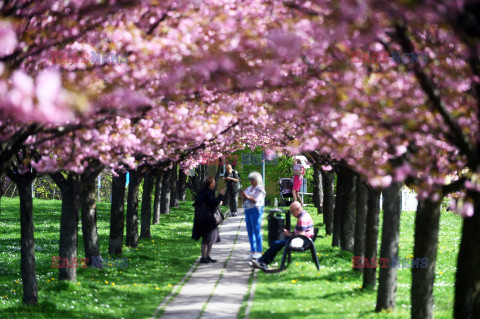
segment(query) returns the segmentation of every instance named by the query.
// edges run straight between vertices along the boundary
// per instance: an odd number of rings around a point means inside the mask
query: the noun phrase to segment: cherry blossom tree
[[[39,155],[30,159],[35,170],[52,173],[72,207],[79,207],[79,198],[69,198],[81,181],[80,175],[98,170],[98,165],[134,174],[173,163],[187,169],[246,146],[261,146],[290,153],[310,152],[315,163],[326,168],[334,163],[355,172],[373,189],[387,188],[396,199],[395,187],[404,182],[418,192],[422,203],[417,214],[416,240],[421,241],[426,224],[432,230],[427,235],[431,248],[415,245],[415,258],[424,254],[435,259],[438,224],[437,212],[438,204],[446,194],[460,190],[456,208],[464,218],[456,283],[455,316],[459,318],[477,314],[480,273],[479,155],[479,94],[478,3],[462,1],[428,1],[407,3],[380,0],[360,1],[271,1],[253,0],[235,3],[219,0],[192,2],[77,1],[67,2],[50,0],[40,4],[33,1],[4,1],[0,6],[0,96],[1,176],[21,148],[36,148]],[[412,286],[425,297],[422,302],[412,289],[412,316],[432,317],[432,292],[435,264],[425,270],[414,270]],[[62,229],[76,235],[75,216],[78,210],[62,213]],[[62,238],[69,248],[60,253],[71,258],[76,255],[76,237]],[[350,208],[341,227],[345,235],[353,224]],[[133,189],[127,214],[135,220],[135,193]],[[127,242],[135,246],[135,223],[128,223],[131,227]],[[353,250],[352,236],[344,236],[342,248]],[[367,228],[375,229],[375,218],[368,213]],[[389,300],[376,308],[394,307],[390,292]],[[353,183],[350,179],[344,192],[352,192]],[[74,273],[61,275],[62,279],[73,279]],[[427,55],[417,61],[419,52]],[[109,61],[100,60],[105,55],[109,54]]]

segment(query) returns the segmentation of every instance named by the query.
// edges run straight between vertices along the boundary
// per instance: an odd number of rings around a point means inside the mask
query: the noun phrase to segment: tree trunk
[[[113,176],[112,181],[112,202],[111,206],[110,227],[110,231],[109,246],[108,253],[118,255],[122,253],[122,249],[124,230],[124,207],[125,195],[126,173],[117,172],[119,177]]]
[[[187,176],[185,172],[181,169],[179,171],[178,186],[177,184],[178,194],[179,201],[185,201],[186,197],[186,192]]]
[[[364,182],[357,176],[356,210],[355,227],[354,256],[363,258],[365,254],[366,225],[367,214],[368,208],[368,190]],[[354,270],[363,271],[363,268],[354,268]]]
[[[200,190],[203,189],[203,183],[206,178],[208,175],[208,165],[201,165],[202,169],[202,176],[200,182]]]
[[[170,180],[171,170],[167,170],[163,172],[162,189],[160,207],[160,213],[163,214],[169,214],[170,212],[170,199],[171,193]]]
[[[476,193],[470,194],[474,201],[474,215],[471,217],[467,217],[463,219],[462,235],[457,264],[457,268],[455,288],[455,295],[454,316],[456,319],[463,318],[480,318],[480,194]]]
[[[438,239],[440,215],[440,208],[441,200],[435,202],[428,199],[419,201],[416,214],[414,244],[414,255],[412,265],[411,307],[411,319],[426,319],[433,318],[433,306],[434,304],[433,293],[435,274],[436,257],[438,245]]]
[[[130,170],[129,173],[130,178],[129,181],[127,204],[126,232],[126,246],[133,247],[138,247],[138,201],[140,178],[140,173],[135,170]]]
[[[95,181],[98,175],[99,174],[95,174],[87,177],[82,176],[81,206],[81,212],[82,230],[85,256],[87,258],[87,265],[91,265],[93,257],[100,258],[100,253],[97,229],[96,206]]]
[[[36,276],[35,261],[34,223],[33,220],[33,205],[32,184],[36,174],[34,173],[27,173],[25,174],[15,174],[14,176],[8,175],[18,186],[20,201],[21,244],[21,268],[23,292],[23,303],[30,305],[38,305],[38,288]]]
[[[174,165],[172,169],[171,170],[170,178],[171,188],[170,203],[170,207],[175,207],[175,208],[179,207],[178,192],[178,185],[177,183],[178,179],[178,175],[177,173],[178,169],[178,165]]]
[[[320,167],[318,165],[314,165],[313,182],[313,200],[314,206],[318,208],[317,209],[318,214],[322,214],[323,212],[323,190],[322,175]]]
[[[162,188],[162,183],[163,171],[160,170],[155,172],[155,189],[154,202],[153,215],[153,219],[152,224],[155,224],[154,225],[159,223],[160,215],[160,207]]]
[[[384,190],[382,238],[380,253],[380,259],[385,258],[389,258],[390,264],[384,268],[380,267],[379,284],[377,295],[377,302],[376,311],[387,310],[395,310],[395,300],[397,281],[397,268],[392,263],[393,258],[398,260],[398,249],[400,226],[401,200],[401,185],[398,183],[392,183],[392,185]]]
[[[329,171],[321,171],[322,175],[323,189],[324,193],[323,210],[323,217],[326,229],[326,235],[332,235],[333,231],[333,220],[335,203],[334,182],[334,174],[333,170]]]
[[[336,191],[334,212],[333,221],[333,227],[332,246],[340,246],[341,230],[343,216],[342,215],[344,210],[345,202],[345,177],[344,168],[340,167],[337,173],[337,180]]]
[[[221,170],[222,165],[217,165],[217,168],[215,176],[215,182],[214,193],[217,193],[218,182],[220,178],[220,174],[222,169]],[[225,199],[229,198],[227,197],[229,196],[225,196]],[[225,207],[225,204],[224,205]]]
[[[354,253],[355,219],[356,193],[356,174],[350,169],[345,169],[344,189],[345,187],[344,196],[344,210],[342,214],[341,231],[340,242],[341,249]]]
[[[155,177],[152,171],[145,176],[144,181],[142,200],[141,215],[141,229],[140,238],[150,238],[151,236],[150,230],[151,222],[151,211],[152,213],[151,197],[153,190]]]
[[[365,258],[370,261],[374,260],[374,258],[377,258],[377,249],[379,216],[380,206],[379,199],[380,201],[380,191],[373,189],[368,189],[368,207],[366,225],[365,250]],[[376,284],[376,267],[368,267],[363,270],[363,288],[375,288]]]
[[[204,167],[204,166],[206,166],[201,164],[197,166],[195,170],[194,189],[195,195],[196,195],[202,190],[203,186],[203,182],[205,178],[206,171]]]
[[[59,254],[60,258],[59,279],[60,280],[76,281],[76,272],[77,268],[75,264],[74,264],[77,259],[78,230],[79,214],[81,207],[81,178],[79,174],[73,173],[68,173],[67,178],[64,178],[62,174],[59,172],[50,175],[60,189],[62,197],[62,208],[60,226]]]

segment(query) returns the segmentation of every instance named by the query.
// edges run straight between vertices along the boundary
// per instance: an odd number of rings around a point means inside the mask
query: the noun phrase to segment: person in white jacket
[[[248,177],[251,186],[245,189],[245,191],[241,191],[241,194],[244,199],[244,207],[246,226],[251,249],[251,253],[246,259],[248,260],[257,259],[262,256],[262,232],[261,225],[263,214],[266,192],[263,186],[262,177],[258,172],[251,172]]]

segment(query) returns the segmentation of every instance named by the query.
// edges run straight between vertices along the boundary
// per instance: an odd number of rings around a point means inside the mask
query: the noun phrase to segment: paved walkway
[[[239,210],[238,217],[228,217],[220,227],[221,242],[213,246],[211,257],[219,261],[215,263],[201,264],[197,261],[186,276],[186,283],[180,288],[180,292],[171,301],[169,295],[158,308],[154,318],[158,312],[164,309],[162,318],[188,319],[236,318],[248,290],[248,282],[253,271],[244,259],[248,254],[250,250],[244,219],[243,211]],[[176,288],[172,293],[176,294]]]

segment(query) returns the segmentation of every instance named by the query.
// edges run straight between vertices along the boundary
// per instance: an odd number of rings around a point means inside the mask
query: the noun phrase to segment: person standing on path
[[[220,242],[220,239],[218,227],[214,217],[214,212],[221,203],[225,194],[225,190],[221,190],[217,199],[213,190],[215,186],[215,179],[212,177],[207,177],[203,183],[204,189],[200,191],[196,198],[194,203],[195,211],[192,233],[192,238],[197,241],[202,237],[201,256],[200,263],[204,263],[217,262],[210,257],[212,246],[214,244]]]
[[[237,212],[238,192],[240,188],[240,179],[239,174],[235,169],[234,171],[232,167],[229,163],[226,167],[226,171],[223,179],[226,184],[226,201],[229,205],[230,211],[230,216],[237,217]]]
[[[305,173],[305,169],[300,159],[296,159],[295,162],[296,163],[293,167],[293,172],[294,176],[293,179],[294,183],[292,191],[293,195],[294,201],[298,201],[303,207],[303,202],[301,197],[299,193],[303,182],[303,177]]]
[[[251,186],[241,192],[244,199],[244,211],[247,231],[251,248],[251,252],[245,260],[250,260],[260,258],[262,255],[262,232],[261,225],[266,192],[263,186],[262,176],[257,172],[251,172],[248,177]]]

